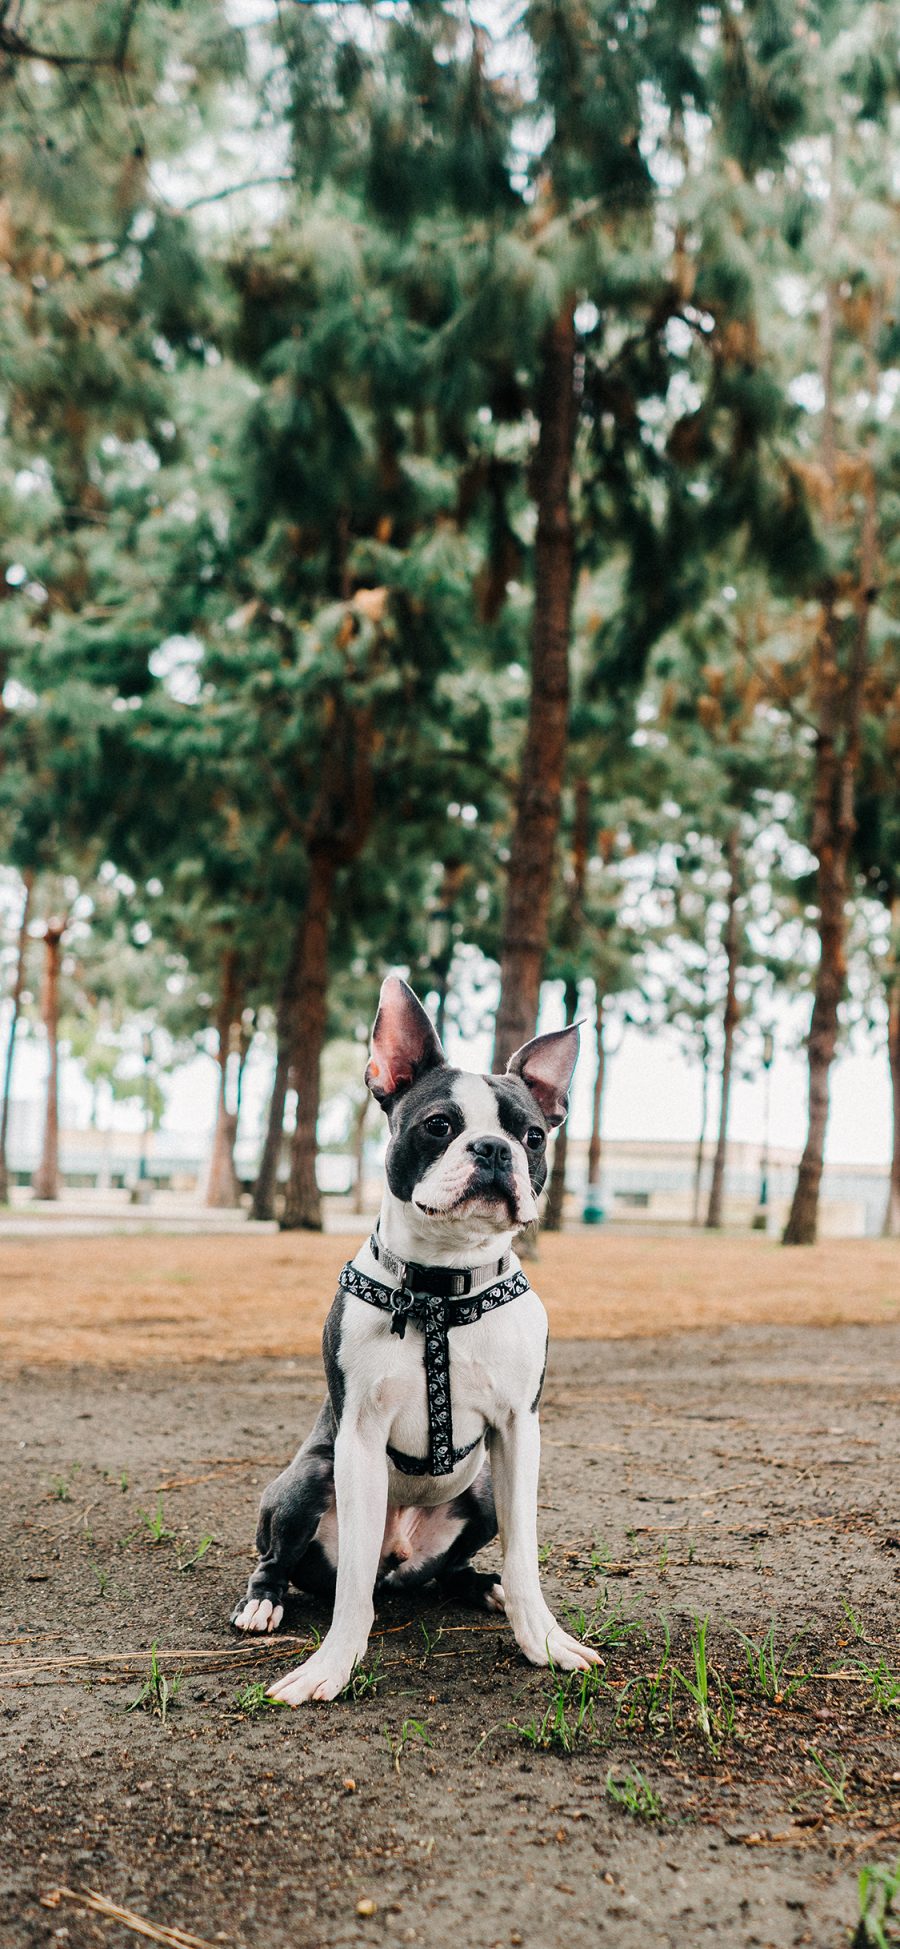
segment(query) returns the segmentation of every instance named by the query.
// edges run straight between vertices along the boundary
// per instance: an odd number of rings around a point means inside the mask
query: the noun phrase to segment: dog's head
[[[407,1209],[419,1232],[433,1228],[436,1237],[507,1234],[537,1217],[537,1199],[546,1179],[547,1132],[564,1121],[568,1108],[568,1091],[578,1052],[578,1026],[535,1038],[512,1056],[504,1076],[476,1075],[450,1067],[430,1020],[410,988],[394,975],[383,983],[366,1074],[367,1085],[388,1116],[391,1135],[385,1164],[389,1190]]]

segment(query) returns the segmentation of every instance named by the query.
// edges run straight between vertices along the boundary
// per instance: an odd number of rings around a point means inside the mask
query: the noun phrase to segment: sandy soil
[[[541,1270],[557,1331],[545,1398],[541,1539],[552,1600],[583,1609],[605,1656],[602,1680],[580,1737],[570,1699],[566,1753],[552,1737],[552,1679],[523,1665],[503,1624],[441,1609],[428,1595],[381,1610],[371,1651],[378,1674],[360,1697],[302,1713],[252,1708],[244,1689],[291,1665],[325,1614],[299,1599],[286,1616],[287,1642],[237,1646],[224,1621],[248,1570],[257,1493],[308,1426],[322,1391],[318,1362],[293,1352],[314,1337],[322,1300],[297,1301],[297,1269],[337,1264],[340,1242],[261,1241],[239,1259],[229,1242],[153,1242],[5,1248],[1,1275],[15,1274],[11,1347],[29,1363],[3,1386],[0,1503],[5,1574],[0,1639],[0,1939],[16,1948],[123,1949],[141,1939],[56,1891],[92,1889],[152,1920],[246,1949],[388,1944],[639,1949],[847,1944],[858,1917],[858,1870],[900,1855],[900,1726],[878,1663],[898,1672],[896,1455],[900,1425],[900,1325],[768,1325],[778,1304],[789,1319],[896,1316],[890,1258],[877,1247],[777,1256],[766,1248],[603,1241],[589,1296],[608,1335],[649,1330],[646,1292],[665,1289],[667,1326],[715,1322],[704,1335],[573,1340],[585,1243],[544,1243]],[[676,1669],[691,1676],[690,1620],[710,1614],[710,1738]],[[777,1698],[751,1683],[736,1627],[759,1640],[776,1617]],[[139,1697],[154,1641],[164,1675],[183,1682],[165,1717],[128,1707]],[[605,1785],[638,1769],[659,1800],[659,1818],[644,1820],[610,1799]],[[101,1347],[110,1366],[51,1364],[65,1347]],[[280,1358],[190,1362],[199,1343],[212,1356],[279,1345]],[[668,1620],[671,1660],[654,1692]]]
[[[315,1355],[340,1266],[354,1249],[353,1239],[300,1234],[233,1237],[154,1236],[0,1241],[0,1359],[11,1361],[143,1362]],[[830,1241],[808,1250],[786,1251],[774,1242],[736,1237],[638,1237],[583,1232],[543,1238],[531,1274],[549,1309],[554,1339],[617,1338],[741,1324],[881,1324],[900,1319],[900,1252],[895,1241]]]

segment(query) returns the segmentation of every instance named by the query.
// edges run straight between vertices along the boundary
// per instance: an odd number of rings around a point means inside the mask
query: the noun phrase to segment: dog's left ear
[[[545,1034],[529,1042],[512,1055],[507,1065],[507,1073],[520,1076],[534,1096],[548,1124],[553,1128],[564,1121],[569,1107],[568,1092],[578,1055],[580,1023],[575,1023],[562,1030]]]
[[[376,1100],[389,1112],[395,1098],[407,1089],[422,1075],[446,1062],[443,1049],[428,1015],[409,986],[399,976],[388,976],[382,986],[378,1010],[373,1029],[370,1059],[365,1072],[366,1085]]]

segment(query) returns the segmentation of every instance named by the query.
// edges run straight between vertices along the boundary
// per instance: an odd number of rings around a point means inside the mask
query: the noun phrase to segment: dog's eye
[[[526,1133],[525,1142],[528,1149],[535,1152],[543,1148],[545,1141],[545,1134],[538,1126],[530,1126]]]
[[[441,1114],[435,1114],[425,1120],[424,1128],[430,1136],[439,1139],[444,1139],[450,1134],[452,1126],[448,1117]]]

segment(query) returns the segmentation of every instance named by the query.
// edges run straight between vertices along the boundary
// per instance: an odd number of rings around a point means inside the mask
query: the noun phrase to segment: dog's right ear
[[[427,1072],[445,1063],[444,1051],[428,1015],[413,992],[399,976],[390,975],[383,983],[372,1036],[371,1053],[365,1074],[365,1082],[374,1098],[389,1113],[396,1098]]]

